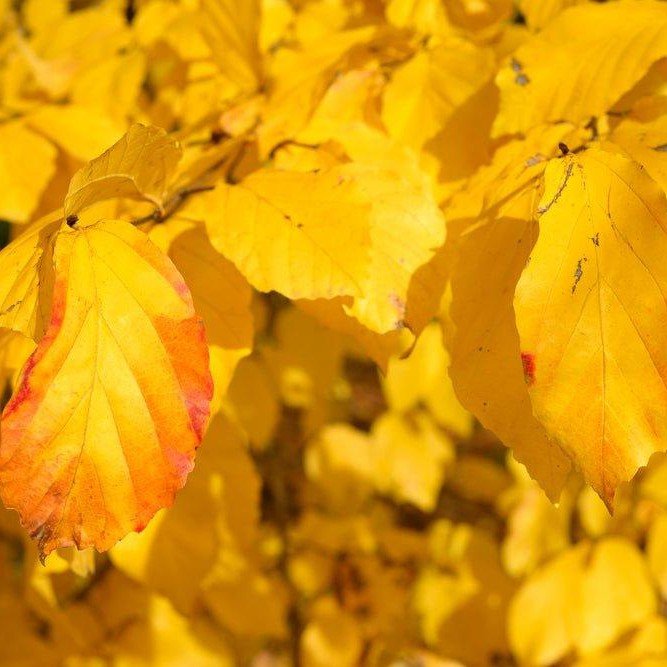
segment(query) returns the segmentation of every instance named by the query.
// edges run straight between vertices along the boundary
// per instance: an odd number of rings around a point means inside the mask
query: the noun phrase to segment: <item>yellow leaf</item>
[[[204,319],[210,351],[210,360],[215,389],[212,403],[214,412],[219,408],[238,362],[250,353],[253,342],[253,320],[250,308],[252,294],[250,286],[233,264],[219,254],[211,245],[203,226],[174,217],[162,224],[154,226],[149,236],[160,247],[165,250],[183,277],[192,295],[196,312]]]
[[[80,105],[97,112],[100,116],[109,118],[124,125],[135,109],[142,85],[146,76],[146,56],[140,51],[132,50],[96,64],[88,68],[77,77],[73,83],[71,96],[73,105]],[[113,141],[108,141],[104,146],[84,159],[90,159],[106,148]]]
[[[565,9],[573,5],[581,4],[583,0],[519,0],[518,4],[519,8],[525,19],[528,26],[531,30],[540,30],[547,26],[552,20]]]
[[[0,219],[21,223],[28,221],[38,205],[40,197],[55,172],[56,150],[49,141],[31,131],[19,122],[0,123],[0,144],[2,148],[0,155],[0,188],[2,192],[0,203]]]
[[[215,619],[224,627],[239,637],[262,638],[269,636],[283,638],[286,634],[286,618],[287,592],[282,579],[265,575],[261,570],[243,566],[238,572],[229,572],[226,568],[219,573],[213,573],[206,582],[202,594],[204,603]]]
[[[642,498],[648,499],[653,503],[657,503],[661,509],[667,509],[667,455],[660,453],[653,456],[650,461],[639,482],[639,490]]]
[[[652,575],[663,598],[667,597],[667,514],[663,513],[657,516],[650,528],[648,537],[647,552],[648,563]]]
[[[256,172],[236,186],[220,185],[212,192],[199,197],[187,214],[205,220],[212,244],[237,266],[255,288],[264,291],[276,290],[291,298],[319,298],[362,293],[361,282],[366,276],[370,235],[370,203],[360,190],[352,170],[342,167],[318,173],[303,173],[265,170]]]
[[[386,15],[388,22],[402,28],[408,27],[413,28],[424,34],[447,32],[450,28],[443,0],[387,0]]]
[[[380,72],[374,69],[353,70],[338,77],[330,86],[315,109],[306,127],[298,133],[298,142],[311,145],[322,144],[331,139],[344,141],[346,134],[356,125],[367,121],[370,123],[377,122],[377,112],[374,103],[384,81]]]
[[[641,553],[634,543],[619,537],[610,537],[596,544],[590,559],[586,564],[580,595],[580,607],[575,607],[573,620],[576,631],[575,644],[581,653],[587,654],[610,645],[630,629],[638,627],[657,610],[657,597],[652,585],[647,568]]]
[[[63,19],[67,13],[67,2],[64,0],[28,0],[23,8],[26,23],[32,32],[38,33],[49,29],[55,22]]]
[[[640,552],[634,544],[620,537],[610,537],[594,545],[581,542],[536,571],[523,585],[511,604],[508,630],[513,649],[519,658],[528,664],[549,665],[559,661],[574,649],[585,655],[612,645],[619,638],[648,619],[657,609],[657,599]]]
[[[435,508],[442,483],[454,457],[453,447],[449,439],[441,432],[425,414],[418,414],[411,421],[394,413],[387,413],[374,423],[372,433],[375,483],[379,491],[390,495],[399,501],[410,502],[426,512],[430,512]]]
[[[56,238],[54,254],[55,282],[51,319],[47,331],[23,369],[19,385],[3,413],[1,428],[0,479],[3,503],[18,510],[24,525],[38,540],[43,556],[59,546],[108,548],[128,532],[142,529],[158,509],[170,504],[192,468],[195,451],[206,427],[212,390],[203,325],[195,315],[190,293],[172,263],[141,233],[125,222],[103,222],[79,229],[63,226]]]
[[[109,552],[113,563],[125,573],[168,598],[183,613],[191,613],[201,584],[215,563],[220,549],[243,555],[250,550],[256,535],[258,516],[259,480],[247,452],[246,444],[240,434],[225,418],[218,416],[212,420],[197,460],[197,464],[184,489],[177,497],[173,507],[160,511],[141,534],[129,534]]]
[[[569,539],[571,504],[561,502],[558,507],[554,506],[534,483],[522,490],[521,496],[512,508],[508,521],[507,534],[502,547],[503,562],[507,572],[513,576],[529,575],[540,563],[569,547]]]
[[[500,27],[503,22],[510,18],[513,8],[512,0],[444,0],[445,7],[450,21],[456,26],[475,33],[492,34]]]
[[[350,20],[353,10],[344,0],[327,0],[323,2],[312,2],[305,5],[296,13],[294,23],[294,33],[298,41],[308,46],[322,42],[336,36]]]
[[[322,429],[315,440],[310,443],[306,452],[305,469],[308,476],[317,486],[318,493],[322,495],[331,509],[342,513],[359,511],[373,491],[373,463],[371,442],[367,434],[354,428],[348,424],[342,423],[328,425]]]
[[[83,71],[89,66],[116,54],[128,46],[130,35],[121,13],[112,3],[101,6],[85,7],[75,12],[63,13],[62,18],[53,20],[41,30],[30,36],[29,42],[21,37],[18,38],[18,52],[26,64],[39,92],[44,91],[53,100],[61,100],[66,97],[77,74]]]
[[[13,388],[16,384],[18,374],[20,370],[24,365],[27,359],[35,349],[35,342],[29,338],[23,335],[10,330],[3,330],[0,336],[0,362],[2,370],[0,377],[0,386],[4,387],[5,391],[9,388]]]
[[[289,0],[263,0],[261,8],[261,21],[259,39],[260,48],[263,53],[271,50],[275,45],[281,41],[284,35],[289,29],[295,15],[295,9],[289,2]]]
[[[437,645],[439,632],[442,625],[458,608],[463,606],[474,596],[478,589],[477,582],[471,577],[457,577],[447,573],[441,573],[434,569],[428,568],[421,573],[415,585],[413,603],[419,616],[423,635],[428,645]]]
[[[11,329],[35,340],[41,338],[48,324],[51,304],[52,274],[52,245],[49,241],[62,221],[59,212],[38,220],[0,252],[0,326]]]
[[[272,64],[272,73],[275,83],[271,90],[264,115],[265,120],[258,130],[258,138],[261,156],[267,156],[272,149],[286,139],[291,139],[306,126],[314,109],[321,99],[354,48],[364,45],[374,36],[375,28],[370,26],[335,33],[324,40],[319,40],[306,51],[281,48]]]
[[[498,150],[492,164],[479,172],[458,201],[454,201],[445,211],[449,220],[449,243],[456,252],[451,275],[453,297],[449,312],[455,328],[447,341],[451,357],[450,376],[460,402],[513,450],[516,458],[525,465],[552,500],[558,498],[570,469],[570,462],[557,445],[551,442],[543,427],[533,416],[522,368],[519,340],[512,305],[513,291],[536,237],[536,225],[532,219],[539,183],[546,159],[569,131],[561,126],[533,132],[525,142],[513,142]],[[480,279],[479,267],[485,267],[485,277]]]
[[[663,3],[652,0],[638,3],[633,0],[623,0],[607,4],[587,3],[567,9],[557,16],[544,30],[521,46],[499,71],[496,82],[500,89],[500,110],[494,125],[495,135],[524,132],[544,122],[567,120],[577,123],[586,122],[593,116],[603,115],[615,102],[641,78],[655,61],[667,55],[667,8]]]
[[[582,571],[587,552],[586,544],[582,544],[562,553],[527,579],[511,603],[508,619],[508,630],[509,640],[513,651],[519,660],[531,665],[550,665],[556,663],[570,652],[574,645],[573,608],[582,584]]]
[[[117,638],[112,647],[114,665],[118,667],[135,667],[149,664],[155,667],[169,667],[179,664],[188,664],[200,667],[232,667],[236,664],[231,650],[215,630],[204,633],[195,619],[191,619],[176,612],[168,601],[156,595],[151,595],[138,619],[136,610],[114,634]]]
[[[359,625],[355,618],[338,608],[333,600],[325,598],[320,601],[314,612],[314,616],[305,628],[301,637],[300,650],[300,657],[304,667],[328,667],[334,664],[341,667],[353,667],[359,664],[364,645]]]
[[[65,200],[65,213],[67,217],[78,214],[86,207],[105,199],[124,197],[149,200],[161,209],[169,181],[181,157],[181,150],[178,144],[167,136],[163,130],[136,124],[115,144],[104,153],[77,172],[72,179]]]
[[[409,350],[414,337],[406,330],[396,330],[381,334],[371,331],[345,310],[345,306],[349,306],[351,300],[338,297],[333,299],[297,300],[295,305],[322,324],[328,328],[350,337],[357,345],[360,353],[369,356],[379,367],[384,372],[391,356],[400,354]]]
[[[629,665],[639,665],[643,667],[662,667],[665,661],[664,657],[667,653],[667,622],[663,616],[656,614],[642,623],[640,627],[634,632],[625,636],[611,648],[606,650],[603,654],[593,654],[576,662],[577,667],[625,667]]]
[[[269,170],[256,172],[236,186],[219,185],[215,191],[199,198],[188,213],[205,220],[213,245],[236,264],[254,286],[261,291],[276,290],[293,299],[329,298],[348,295],[356,297],[348,312],[373,331],[384,333],[410,324],[411,313],[417,329],[437,309],[431,284],[413,281],[413,274],[434,256],[435,250],[444,240],[444,222],[422,175],[401,175],[397,171],[356,164],[349,164],[315,173],[306,173]]]
[[[260,16],[260,0],[201,0],[201,22],[203,33],[211,48],[212,54],[222,73],[242,90],[252,90],[258,85],[261,75],[261,61],[259,56],[258,39]]]
[[[660,116],[654,120],[644,123],[630,118],[622,121],[616,126],[611,134],[611,139],[626,152],[634,160],[645,167],[649,175],[667,192],[667,145],[667,118]]]
[[[423,331],[409,357],[405,359],[395,357],[390,360],[383,386],[390,408],[400,412],[405,412],[425,404],[437,422],[459,436],[466,437],[472,433],[472,416],[459,404],[448,376],[449,356],[444,346],[440,326],[436,323],[432,323]]]
[[[278,422],[280,411],[278,396],[278,390],[264,365],[256,357],[249,357],[242,360],[239,364],[229,386],[228,395],[234,413],[240,424],[249,438],[253,447],[260,449],[268,442],[274,431]]]
[[[454,572],[457,587],[463,595],[458,594],[451,603],[446,596],[438,596],[435,592],[430,593],[433,612],[443,608],[451,610],[441,619],[435,638],[439,653],[460,660],[467,665],[487,665],[492,663],[494,655],[509,653],[505,627],[505,621],[507,606],[514,587],[513,583],[502,569],[498,545],[488,532],[465,524],[455,527],[453,539],[453,559],[445,564],[445,573],[439,576],[447,577],[447,572]]]
[[[514,304],[520,337],[525,379],[536,417],[577,464],[586,479],[610,507],[619,483],[630,479],[655,451],[664,450],[667,433],[667,337],[662,333],[667,319],[667,275],[662,257],[667,251],[667,204],[664,194],[637,164],[624,157],[592,148],[580,154],[551,161],[545,173],[545,191],[539,206],[539,237],[517,286]]]
[[[114,121],[96,110],[76,105],[44,105],[27,117],[26,121],[29,126],[52,141],[66,152],[83,162],[90,160],[103,152],[108,146],[117,142],[122,135],[125,125]]]
[[[391,135],[416,150],[420,150],[426,141],[442,129],[457,107],[461,105],[492,76],[494,63],[492,53],[469,42],[452,38],[432,49],[420,51],[406,63],[395,70],[383,94],[382,120]]]
[[[277,388],[283,403],[292,408],[304,411],[304,425],[307,432],[313,432],[327,420],[330,406],[335,398],[333,387],[342,370],[343,356],[345,351],[344,340],[336,332],[328,330],[300,309],[291,307],[283,309],[279,312],[274,325],[274,344],[265,345],[261,351],[265,368],[270,374],[273,386]]]
[[[591,487],[585,486],[582,490],[577,501],[577,510],[582,526],[589,536],[596,538],[600,537],[612,530],[612,518],[606,506],[600,498]]]
[[[366,198],[372,203],[370,230],[371,234],[369,251],[370,261],[365,279],[361,282],[362,292],[346,310],[368,328],[381,334],[406,327],[418,334],[438,310],[442,287],[438,281],[436,252],[445,241],[445,225],[443,216],[436,203],[427,178],[423,173],[406,165],[404,169],[379,169],[371,166],[355,165],[349,172]]]

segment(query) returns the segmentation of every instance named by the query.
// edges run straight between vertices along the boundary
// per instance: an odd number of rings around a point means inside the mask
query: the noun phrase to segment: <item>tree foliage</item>
[[[0,663],[10,665],[425,665],[658,665],[667,663],[667,261],[667,5],[657,0],[65,0],[0,0],[0,216],[4,237],[0,258],[0,372],[4,389],[0,454]]]

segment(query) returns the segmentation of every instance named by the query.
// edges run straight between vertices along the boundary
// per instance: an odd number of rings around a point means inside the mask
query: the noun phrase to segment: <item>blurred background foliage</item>
[[[61,550],[40,567],[35,548],[10,512],[0,512],[0,654],[4,665],[136,665],[396,665],[661,665],[667,654],[667,459],[659,458],[631,485],[625,487],[613,518],[596,495],[574,475],[556,507],[501,444],[459,405],[443,370],[447,364],[440,323],[430,324],[409,359],[392,358],[385,376],[345,338],[326,329],[278,296],[270,295],[254,300],[259,343],[254,353],[240,362],[222,412],[214,419],[189,482],[171,509],[162,511],[143,533],[129,536],[107,554]]]

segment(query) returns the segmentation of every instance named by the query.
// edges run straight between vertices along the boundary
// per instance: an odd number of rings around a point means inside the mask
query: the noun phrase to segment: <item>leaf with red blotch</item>
[[[129,532],[142,529],[158,509],[170,505],[177,490],[184,485],[209,417],[212,386],[204,327],[196,315],[189,290],[171,261],[143,234],[126,222],[106,221],[74,230],[65,225],[57,233],[54,250],[55,282],[50,322],[45,335],[24,367],[16,391],[3,412],[0,433],[0,491],[4,504],[19,511],[23,525],[38,539],[42,558],[57,547],[71,545],[107,549]]]
[[[539,207],[539,235],[517,285],[513,306],[521,344],[524,375],[533,413],[551,437],[574,462],[586,480],[612,509],[619,484],[630,480],[654,453],[667,449],[667,277],[667,202],[664,192],[639,164],[620,153],[610,144],[550,160],[544,175],[544,191]]]

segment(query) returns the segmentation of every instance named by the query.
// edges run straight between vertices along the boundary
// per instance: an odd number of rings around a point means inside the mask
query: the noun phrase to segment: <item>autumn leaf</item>
[[[570,131],[569,127],[558,126],[532,133],[524,141],[508,144],[498,151],[492,163],[471,180],[468,190],[452,201],[446,211],[450,221],[450,235],[448,243],[456,252],[451,268],[452,301],[449,310],[452,322],[449,346],[451,357],[450,374],[454,388],[461,403],[513,450],[515,456],[539,482],[552,500],[558,498],[570,470],[570,462],[533,413],[523,373],[519,340],[512,301],[514,288],[536,239],[537,230],[533,217],[546,157]],[[479,268],[485,266],[485,278],[480,281]]]
[[[158,509],[170,504],[193,466],[194,454],[206,426],[212,389],[203,328],[194,311],[189,291],[171,263],[139,232],[126,223],[109,221],[79,229],[64,226],[56,236],[54,256],[55,280],[53,306],[48,330],[24,368],[18,386],[2,417],[0,475],[3,503],[18,510],[27,529],[39,539],[40,551],[44,556],[60,545],[106,549],[130,531],[142,529]]]
[[[421,405],[427,405],[437,422],[451,432],[460,435],[469,435],[472,429],[471,416],[458,402],[448,375],[449,359],[438,324],[432,322],[422,333],[408,357],[401,359],[395,357],[390,360],[383,384],[387,400],[392,409],[397,412],[406,413]]]
[[[236,264],[252,285],[263,291],[274,289],[293,299],[310,299],[354,296],[354,301],[348,312],[373,331],[384,333],[408,325],[409,296],[413,297],[414,308],[435,311],[437,304],[423,304],[434,296],[427,285],[419,285],[410,293],[414,272],[431,259],[444,240],[444,223],[425,183],[391,171],[362,165],[344,165],[315,173],[290,172],[274,170],[256,172],[237,186],[219,185],[215,191],[200,198],[189,212],[205,220],[213,245]],[[418,314],[419,321],[428,320],[428,315]]]
[[[520,338],[525,378],[535,415],[563,448],[610,507],[620,482],[630,479],[655,451],[663,451],[667,426],[666,347],[665,331],[667,282],[662,256],[667,250],[667,205],[664,194],[639,166],[630,159],[594,147],[580,154],[551,161],[545,173],[545,191],[539,206],[539,237],[517,286],[514,304]]]
[[[206,234],[204,226],[175,217],[151,229],[150,238],[167,253],[186,282],[191,293],[196,311],[204,321],[209,345],[211,370],[215,387],[213,405],[215,410],[220,406],[239,360],[249,354],[252,348],[253,328],[253,317],[250,309],[251,287],[232,263],[215,251]],[[217,285],[216,296],[209,294],[211,285]]]
[[[586,123],[591,117],[604,114],[620,96],[632,87],[655,61],[667,55],[667,9],[662,3],[651,0],[637,4],[631,0],[624,0],[604,6],[594,3],[586,3],[564,10],[538,34],[519,47],[498,72],[496,82],[500,90],[500,109],[494,125],[495,135],[524,132],[544,122],[565,120]]]
[[[259,171],[237,186],[219,185],[215,191],[199,198],[195,204],[200,209],[190,213],[205,221],[213,245],[236,265],[255,288],[265,291],[276,289],[291,298],[333,297],[339,295],[361,294],[361,281],[366,269],[370,230],[370,204],[360,191],[352,175],[342,168],[325,173],[294,173],[278,171]],[[327,206],[335,197],[336,209]]]
[[[3,192],[2,200],[0,204],[0,218],[21,223],[26,222],[37,207],[41,195],[55,171],[56,149],[47,140],[31,131],[18,121],[0,124],[0,138],[3,148],[0,158],[0,186]],[[31,155],[29,160],[21,159],[26,154]]]
[[[667,406],[664,255],[667,208],[667,6],[649,0],[0,0],[0,410],[0,664],[76,667],[178,665],[274,667],[419,664],[425,667],[659,665],[667,654],[667,567]]]
[[[114,121],[94,110],[81,106],[72,104],[67,106],[57,105],[43,106],[27,118],[27,124],[36,131],[45,136],[75,158],[82,161],[88,161],[103,153],[110,145],[115,143],[123,134],[124,126]]]
[[[580,0],[519,0],[518,4],[528,26],[533,30],[541,30],[560,13],[565,9],[576,4],[580,4]]]
[[[513,601],[509,621],[510,639],[517,655],[530,664],[550,664],[559,660],[576,647],[585,655],[592,654],[609,645],[632,628],[644,622],[655,609],[656,599],[649,580],[647,569],[636,546],[620,537],[610,537],[593,546],[584,542],[566,551],[528,579]],[[541,609],[535,601],[546,598],[553,601],[553,608]],[[618,577],[619,568],[623,568],[626,577]]]
[[[452,40],[433,49],[419,52],[410,60],[395,71],[391,81],[384,90],[382,114],[383,121],[392,136],[401,139],[403,143],[418,149],[429,139],[442,129],[452,113],[489,79],[494,68],[492,52],[483,50],[464,40],[458,41]]]
[[[653,120],[643,122],[629,118],[623,120],[616,126],[611,134],[612,141],[624,150],[630,157],[643,166],[651,177],[663,190],[667,192],[667,155],[664,151],[667,147],[667,119],[663,116],[659,116]]]
[[[240,430],[222,416],[212,419],[201,451],[197,456],[197,464],[184,489],[178,496],[172,508],[161,510],[142,533],[129,535],[111,550],[110,557],[119,569],[169,598],[177,609],[187,613],[191,612],[203,579],[213,567],[220,549],[225,549],[228,554],[239,555],[252,544],[257,528],[257,516],[259,482]],[[169,559],[162,557],[167,553],[171,554]]]
[[[251,89],[257,85],[261,76],[261,64],[258,48],[258,40],[260,17],[260,2],[256,0],[203,0],[201,17],[203,33],[211,48],[213,57],[223,73],[242,90]]]
[[[56,213],[45,217],[32,224],[0,253],[0,326],[14,330],[36,340],[44,334],[50,317],[50,309],[52,284],[51,239],[61,223],[60,213]]]
[[[83,209],[92,204],[110,198],[124,197],[149,200],[161,209],[169,179],[172,175],[181,156],[181,150],[177,143],[167,137],[164,132],[156,128],[134,124],[120,140],[104,153],[90,162],[73,176],[65,200],[65,217],[78,215]]]

